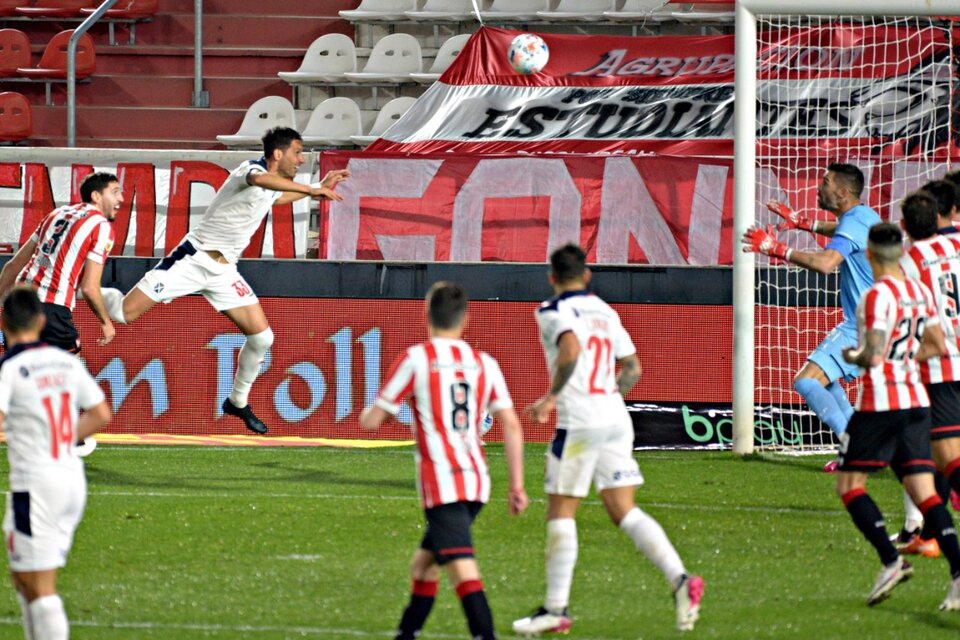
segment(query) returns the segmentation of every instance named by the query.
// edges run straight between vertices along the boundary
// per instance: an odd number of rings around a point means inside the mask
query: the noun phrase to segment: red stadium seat
[[[6,17],[15,15],[15,11],[17,7],[23,5],[23,0],[0,0],[0,17]]]
[[[37,0],[30,6],[21,6],[16,8],[16,14],[28,17],[39,17],[62,18],[80,17],[80,9],[91,6],[91,0]]]
[[[153,17],[158,10],[159,0],[121,0],[104,14],[104,18],[109,19],[134,20],[141,20]],[[87,14],[92,14],[97,8],[82,8],[80,13]]]
[[[69,40],[74,30],[66,30],[55,35],[49,42],[37,67],[29,68],[18,68],[17,71],[20,76],[37,79],[65,79],[67,75],[67,55]],[[95,72],[96,64],[94,43],[89,34],[83,34],[77,43],[76,58],[76,79],[79,80],[90,76]]]
[[[32,114],[29,102],[22,94],[11,92],[1,92],[0,97],[0,142],[13,142],[25,139],[32,135]]]
[[[0,29],[0,77],[18,77],[17,68],[30,66],[31,61],[31,54],[29,38],[24,32],[14,29]]]

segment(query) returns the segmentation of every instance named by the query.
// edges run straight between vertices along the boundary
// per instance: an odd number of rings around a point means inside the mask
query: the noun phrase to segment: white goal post
[[[921,17],[925,20],[960,14],[958,0],[859,0],[854,3],[835,0],[736,0],[735,79],[734,202],[733,318],[734,324],[733,384],[733,451],[738,454],[752,454],[755,444],[755,409],[757,405],[756,332],[755,325],[758,259],[754,253],[743,253],[740,248],[740,237],[757,219],[758,183],[758,88],[758,58],[760,54],[758,21],[770,16],[787,17],[802,24],[819,17],[827,30],[832,19],[844,17],[854,26],[885,17]],[[915,189],[924,181],[933,177],[933,159],[931,169],[910,177],[910,188]],[[884,192],[888,201],[901,194],[898,187]],[[936,159],[940,173],[949,162],[948,157]],[[945,125],[947,135],[951,135],[954,124],[948,121]],[[953,101],[952,83],[949,102]]]

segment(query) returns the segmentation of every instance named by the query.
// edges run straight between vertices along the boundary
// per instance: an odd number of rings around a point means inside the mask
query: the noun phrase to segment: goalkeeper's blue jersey
[[[840,301],[843,311],[843,327],[856,333],[856,309],[863,293],[873,285],[873,273],[865,254],[870,227],[882,221],[879,216],[871,207],[861,204],[850,209],[840,216],[838,226],[831,241],[824,247],[838,252],[845,258],[840,266]]]

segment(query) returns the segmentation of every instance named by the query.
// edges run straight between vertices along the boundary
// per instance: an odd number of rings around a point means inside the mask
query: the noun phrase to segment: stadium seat
[[[539,19],[538,11],[546,11],[549,7],[549,0],[494,0],[487,11],[481,11],[481,16],[484,20],[497,21],[534,21]]]
[[[103,18],[110,19],[133,20],[142,20],[150,18],[156,15],[159,7],[159,0],[121,0],[104,14]],[[81,9],[81,13],[87,15],[91,14],[96,11],[96,7],[86,7]]]
[[[356,71],[356,50],[353,40],[344,34],[331,33],[322,36],[313,41],[307,50],[300,66],[295,72],[279,72],[278,76],[283,80],[291,84],[321,82],[342,82],[346,80],[344,73]]]
[[[679,11],[673,11],[671,15],[677,22],[692,23],[709,23],[732,24],[735,22],[736,13],[733,5],[719,4],[691,4],[688,9]]]
[[[17,7],[24,4],[23,0],[0,0],[0,17],[7,17],[15,15]]]
[[[30,6],[21,6],[16,8],[15,13],[24,17],[39,18],[72,18],[81,16],[80,10],[93,4],[90,0],[37,0]]]
[[[295,111],[289,100],[280,96],[266,96],[253,103],[247,111],[239,129],[236,134],[228,135],[218,135],[217,140],[226,146],[239,147],[255,147],[260,145],[262,136],[270,129],[277,126],[296,127]]]
[[[416,101],[416,98],[408,97],[399,97],[387,103],[378,113],[375,121],[369,132],[365,135],[352,135],[351,139],[353,143],[359,146],[365,146],[382,136],[384,132],[405,114],[413,105]]]
[[[314,109],[302,133],[304,147],[331,146],[344,146],[353,144],[352,136],[359,136],[362,132],[361,115],[359,106],[351,98],[335,97],[323,101]]]
[[[414,36],[403,33],[398,33],[382,37],[377,41],[362,72],[348,72],[344,74],[350,81],[360,83],[398,83],[411,81],[410,73],[418,73],[422,71],[421,47],[418,41]]]
[[[69,41],[74,31],[66,30],[56,34],[47,45],[37,67],[23,67],[16,69],[20,76],[36,79],[65,79],[67,75],[67,57]],[[96,71],[96,56],[94,43],[90,35],[85,33],[78,39],[76,51],[76,79],[80,80],[90,76]]]
[[[357,9],[339,11],[340,17],[350,21],[392,21],[404,19],[406,11],[412,11],[416,9],[416,0],[362,0]]]
[[[649,20],[660,21],[673,19],[672,14],[676,7],[669,7],[669,0],[626,0],[623,6],[618,10],[604,11],[603,15],[605,19],[616,21],[624,21]]]
[[[473,9],[472,0],[427,0],[421,10],[405,11],[406,18],[419,21],[451,21],[458,22],[476,19]]]
[[[18,77],[17,69],[29,66],[31,61],[31,52],[29,38],[24,32],[14,29],[0,29],[0,77]]]
[[[463,48],[471,36],[471,34],[460,34],[447,39],[441,46],[430,69],[426,72],[420,73],[411,73],[410,77],[417,82],[423,84],[428,84],[436,81],[451,64]]]
[[[0,142],[14,142],[29,138],[32,134],[32,114],[30,105],[26,98],[21,94],[13,92],[1,92],[0,97]]]
[[[537,15],[544,20],[555,21],[594,21],[604,19],[604,12],[611,11],[615,8],[615,0],[560,0],[555,9],[551,10],[538,11]]]

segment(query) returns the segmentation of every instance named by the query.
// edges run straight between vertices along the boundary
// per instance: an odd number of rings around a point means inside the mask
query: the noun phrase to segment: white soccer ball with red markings
[[[508,52],[508,59],[513,69],[522,74],[527,75],[538,73],[544,68],[549,59],[549,48],[542,38],[534,34],[527,33],[516,36],[511,43]]]

